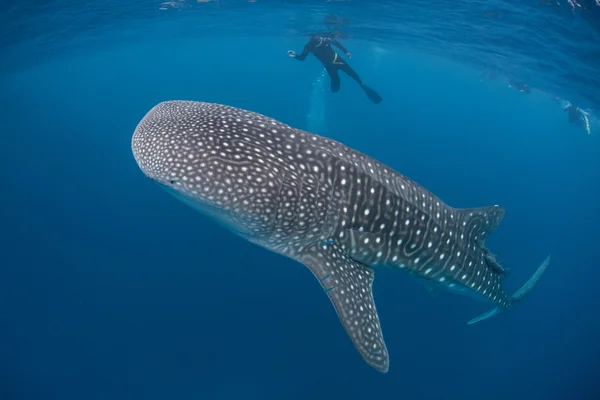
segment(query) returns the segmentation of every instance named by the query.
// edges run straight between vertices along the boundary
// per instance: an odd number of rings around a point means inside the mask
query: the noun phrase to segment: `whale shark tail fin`
[[[511,296],[511,300],[513,305],[519,303],[525,296],[529,294],[535,285],[543,275],[549,264],[551,256],[549,255],[525,284],[516,292]],[[491,317],[501,312],[503,310],[499,307],[492,309],[473,319],[468,322],[469,325],[482,321]]]

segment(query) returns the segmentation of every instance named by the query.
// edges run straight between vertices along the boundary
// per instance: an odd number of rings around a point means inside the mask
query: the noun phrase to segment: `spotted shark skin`
[[[220,104],[186,101],[165,101],[153,107],[139,123],[132,137],[132,153],[143,173],[181,200],[213,218],[227,228],[253,243],[300,262],[312,271],[329,297],[347,333],[367,364],[384,373],[389,370],[389,358],[373,296],[374,267],[384,266],[406,271],[420,278],[459,291],[470,291],[493,303],[496,308],[478,319],[484,319],[508,308],[530,291],[538,277],[514,299],[502,289],[505,272],[485,246],[485,240],[501,221],[505,211],[499,206],[465,209],[452,208],[421,186],[376,160],[333,140],[296,129],[274,119],[249,111]]]

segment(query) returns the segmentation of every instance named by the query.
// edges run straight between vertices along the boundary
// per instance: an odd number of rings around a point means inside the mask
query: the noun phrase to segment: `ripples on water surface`
[[[137,38],[227,35],[298,36],[314,31],[337,30],[348,36],[376,42],[385,47],[401,46],[467,63],[476,68],[521,80],[538,89],[595,109],[600,110],[600,7],[597,0],[445,1],[261,1],[177,0],[164,2],[156,1],[141,1],[131,2],[112,0],[97,2],[75,2],[71,0],[30,1],[2,2],[0,21],[0,45],[4,54],[1,67],[6,71],[22,68],[29,64],[37,63],[51,55],[77,51],[94,46],[109,46],[124,40],[133,40]]]

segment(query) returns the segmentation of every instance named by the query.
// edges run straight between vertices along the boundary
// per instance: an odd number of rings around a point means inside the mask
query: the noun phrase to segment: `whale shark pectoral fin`
[[[310,269],[320,282],[334,306],[339,318],[356,348],[364,359],[370,366],[383,373],[389,372],[389,359],[372,293],[372,283],[374,279],[374,273],[372,269],[352,259],[334,243],[323,245],[316,244],[307,249],[296,259]]]

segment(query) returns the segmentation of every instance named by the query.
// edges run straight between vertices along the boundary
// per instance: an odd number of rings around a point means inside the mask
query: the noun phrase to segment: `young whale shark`
[[[528,294],[544,272],[549,262],[549,256],[528,282],[512,297],[502,288],[506,272],[486,247],[485,240],[501,221],[505,211],[499,206],[459,209],[450,207],[420,185],[383,164],[336,141],[300,130],[258,113],[219,104],[188,101],[165,101],[153,107],[138,124],[132,138],[132,154],[143,173],[178,198],[249,241],[302,263],[314,274],[329,297],[349,337],[366,362],[383,374],[389,370],[389,358],[373,296],[374,267],[384,266],[406,271],[415,276],[455,291],[469,292],[493,303],[494,309],[469,322],[474,323],[510,308]]]

